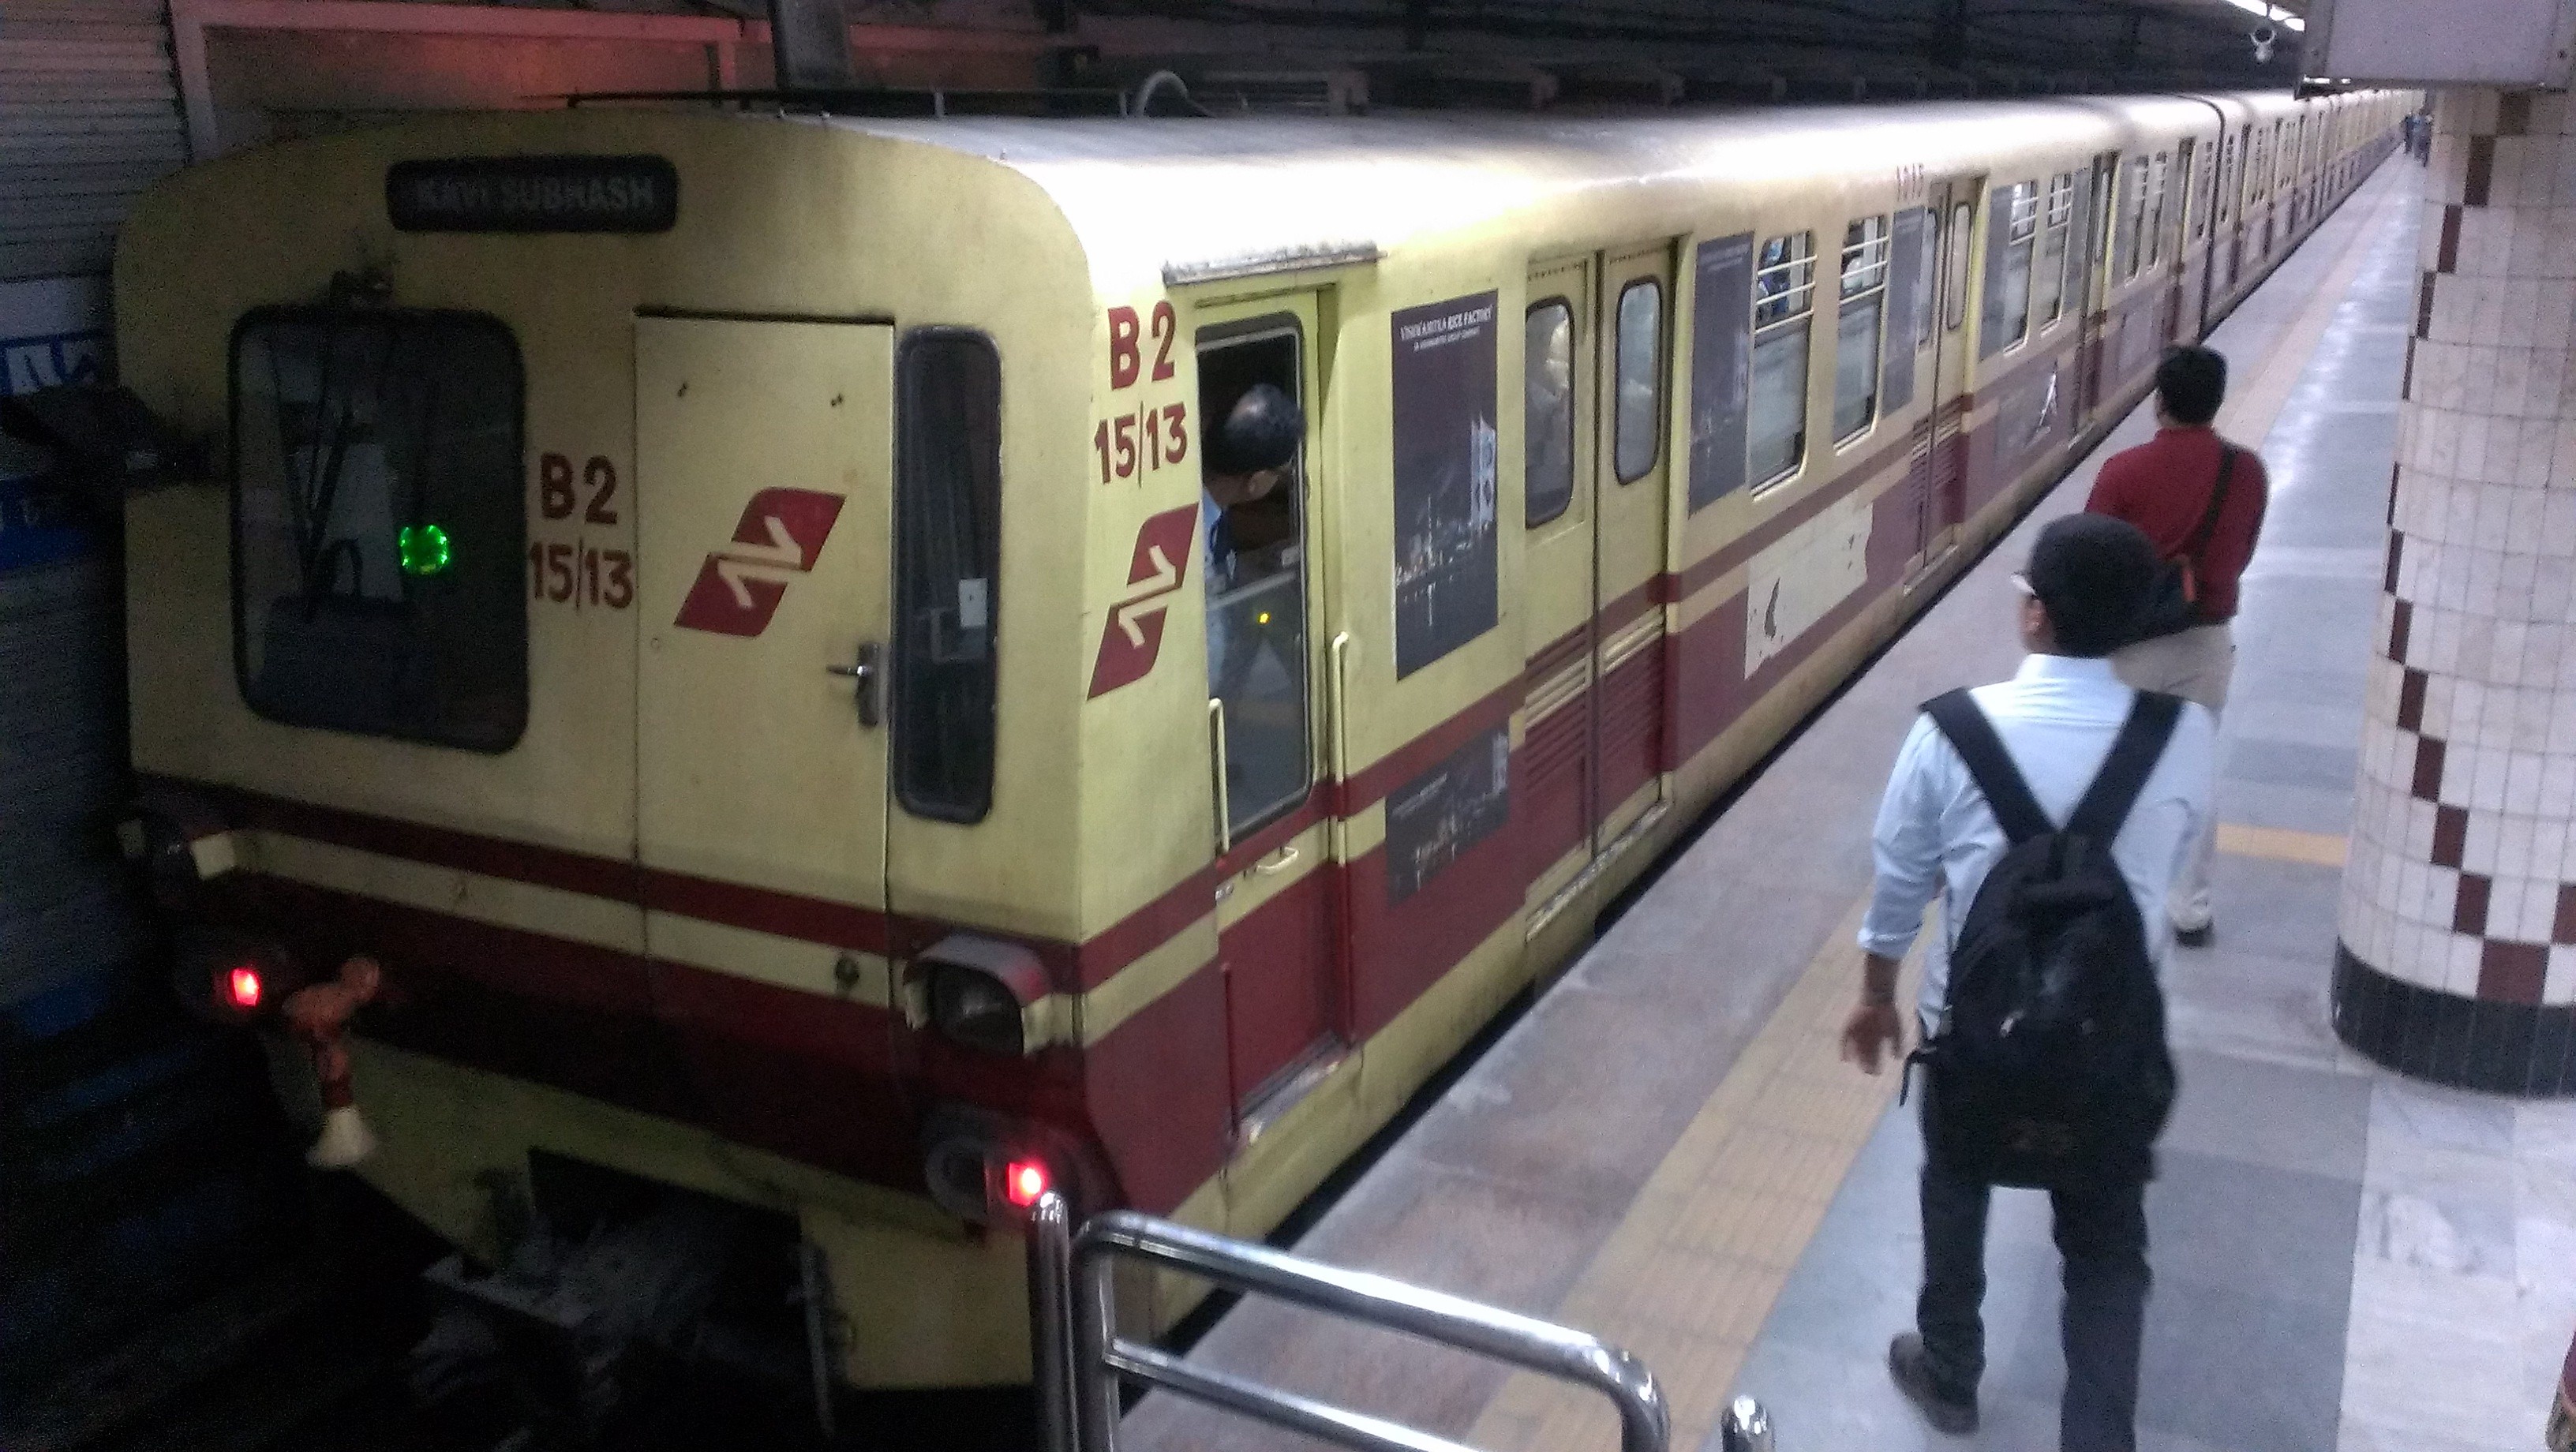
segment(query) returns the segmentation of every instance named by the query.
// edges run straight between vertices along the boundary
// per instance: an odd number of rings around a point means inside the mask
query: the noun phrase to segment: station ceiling
[[[2264,0],[929,0],[847,0],[855,22],[1021,29],[1033,22],[1117,71],[1157,62],[1227,66],[1263,63],[1361,66],[1375,77],[1475,66],[1538,65],[1558,74],[1564,99],[1577,99],[1590,87],[1617,94],[1622,70],[1663,99],[1801,99],[2294,85],[2298,73],[2296,20],[2307,0],[2268,6],[2278,43],[2260,59],[2249,33],[2266,23]],[[758,15],[766,0],[623,0]]]

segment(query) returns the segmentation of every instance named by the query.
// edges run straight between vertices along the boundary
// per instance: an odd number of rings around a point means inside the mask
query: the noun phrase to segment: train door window
[[[1847,442],[1869,430],[1876,416],[1890,265],[1889,219],[1884,215],[1848,223],[1840,263],[1833,424],[1837,444]]]
[[[2168,201],[2171,179],[2171,157],[2160,152],[2152,160],[2147,187],[2148,198],[2145,228],[2145,263],[2152,267],[2160,262],[2167,228]]]
[[[1989,226],[1999,225],[1999,234],[1988,239],[1998,250],[1987,262],[1987,294],[1979,352],[1982,357],[2023,342],[2028,332],[2034,251],[2039,227],[2037,187],[2034,182],[2017,182],[2000,191],[1994,202],[2002,209]]]
[[[1803,232],[1766,239],[1757,255],[1753,291],[1753,353],[1748,405],[1748,477],[1761,485],[1773,484],[1797,472],[1804,455],[1814,281],[1813,233]]]
[[[2131,158],[2122,165],[2121,214],[2118,239],[2115,250],[2115,272],[2122,281],[2136,278],[2144,256],[2144,233],[2146,218],[2146,192],[2147,158]]]
[[[2074,204],[2074,174],[2060,173],[2050,179],[2032,280],[2031,314],[2034,326],[2044,329],[2063,315],[2071,248],[2070,243]]]
[[[1306,486],[1301,448],[1276,468],[1262,452],[1232,438],[1225,424],[1247,392],[1266,383],[1295,400],[1301,398],[1301,337],[1293,323],[1270,319],[1243,331],[1203,338],[1199,348],[1203,542],[1207,612],[1209,692],[1222,726],[1224,840],[1234,843],[1306,798],[1312,774],[1309,738],[1309,684],[1303,540]]]
[[[2191,240],[2196,242],[2206,235],[2215,200],[2216,171],[2209,158],[2205,147],[2195,147],[2194,152],[2193,174],[2187,183],[2196,195],[2196,204],[2189,207]]]
[[[945,821],[977,822],[990,810],[996,731],[1001,375],[994,344],[981,334],[939,327],[908,334],[898,355],[893,636],[890,690],[890,751],[897,799],[912,814]]]
[[[566,600],[580,588],[578,564],[530,555],[522,468],[523,369],[515,339],[498,320],[469,313],[268,307],[244,316],[230,342],[231,510],[236,674],[245,700],[260,715],[289,724],[408,739],[486,752],[504,752],[520,739],[528,714],[527,598],[559,579]]]
[[[1926,234],[1916,248],[1916,276],[1912,310],[1914,315],[1914,347],[1918,352],[1931,346],[1935,337],[1938,313],[1935,289],[1939,265],[1939,249],[1937,233],[1939,214],[1935,208],[1924,208],[1922,212],[1921,228]]]
[[[1662,293],[1658,281],[1642,278],[1622,288],[1617,307],[1616,414],[1614,456],[1617,478],[1622,485],[1642,477],[1653,468],[1660,451],[1664,415],[1661,358]]]
[[[1945,264],[1943,284],[1943,326],[1946,331],[1956,331],[1964,324],[1970,265],[1970,229],[1973,223],[1973,202],[1961,199],[1952,205],[1949,222],[1945,230]]]
[[[1534,528],[1562,517],[1570,506],[1574,492],[1574,331],[1571,305],[1565,298],[1552,298],[1532,306],[1525,315],[1525,525]]]

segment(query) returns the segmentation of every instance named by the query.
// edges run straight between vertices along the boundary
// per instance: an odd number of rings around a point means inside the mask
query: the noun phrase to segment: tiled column
[[[2402,398],[2382,604],[2365,721],[2353,836],[2340,913],[2334,1020],[2343,1039],[2391,1068],[2446,1083],[2515,1094],[2576,1095],[2576,607],[2576,165],[2576,118],[2565,95],[2459,89],[2437,97],[2416,314]]]

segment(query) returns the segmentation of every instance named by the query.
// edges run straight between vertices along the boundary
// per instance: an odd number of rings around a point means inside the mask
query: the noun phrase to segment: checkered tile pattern
[[[2339,918],[2345,948],[2369,968],[2419,987],[2494,1003],[2576,1004],[2576,291],[2576,112],[2565,95],[2460,90],[2437,100],[2416,318],[2405,376],[2380,627],[2366,714],[2353,846]]]

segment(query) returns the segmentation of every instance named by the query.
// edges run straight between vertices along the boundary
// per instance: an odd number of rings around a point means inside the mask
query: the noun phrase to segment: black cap
[[[2131,523],[2106,515],[2079,513],[2059,518],[2041,529],[2023,574],[2047,613],[2060,654],[2100,657],[2132,641],[2152,598],[2160,563],[2151,541]]]

